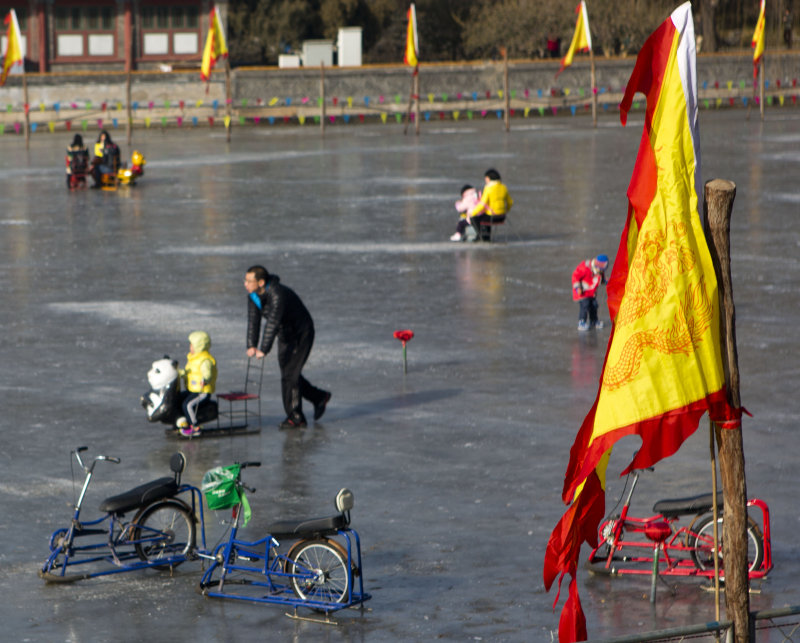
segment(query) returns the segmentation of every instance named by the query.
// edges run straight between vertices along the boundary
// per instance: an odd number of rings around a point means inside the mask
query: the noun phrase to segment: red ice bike
[[[719,559],[720,577],[725,578],[722,556],[722,517],[723,499],[722,492],[718,492],[718,549],[714,544],[713,493],[681,498],[658,500],[653,507],[654,515],[646,517],[634,517],[629,514],[630,505],[641,471],[635,470],[629,474],[630,489],[619,514],[611,516],[600,524],[598,545],[589,556],[587,568],[594,573],[616,575],[634,574],[652,575],[654,584],[657,576],[690,576],[713,578],[715,550]],[[748,571],[750,579],[764,578],[772,568],[769,509],[765,501],[754,498],[747,501],[748,515],[747,533],[748,549]]]

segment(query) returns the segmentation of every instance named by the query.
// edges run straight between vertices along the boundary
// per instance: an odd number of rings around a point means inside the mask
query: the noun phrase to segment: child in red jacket
[[[601,254],[594,258],[583,261],[577,266],[572,275],[572,289],[573,299],[579,302],[579,314],[578,331],[586,331],[594,327],[600,329],[604,326],[603,322],[598,320],[596,294],[599,286],[606,284],[605,271],[608,265],[608,256]]]

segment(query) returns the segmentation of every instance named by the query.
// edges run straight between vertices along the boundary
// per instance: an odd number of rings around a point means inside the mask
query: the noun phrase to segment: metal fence
[[[669,642],[690,641],[700,643],[719,641],[723,643],[732,642],[732,621],[715,621],[702,624],[690,625],[624,636],[611,639],[596,640],[586,643],[647,643],[660,641]],[[751,617],[755,635],[750,639],[755,643],[800,643],[800,606],[785,607],[752,612]]]

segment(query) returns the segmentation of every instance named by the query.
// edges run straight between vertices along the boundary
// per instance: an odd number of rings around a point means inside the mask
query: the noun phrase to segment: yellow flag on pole
[[[418,65],[418,41],[415,6],[412,2],[407,13],[408,21],[406,39],[406,45],[404,57],[404,64],[415,67]]]
[[[217,8],[213,6],[210,13],[210,26],[203,54],[201,68],[201,79],[207,82],[210,80],[211,72],[217,61],[222,58],[227,57],[228,51],[226,42],[225,33]]]
[[[560,67],[556,75],[557,76],[568,66],[572,65],[574,54],[579,51],[582,52],[588,52],[592,50],[591,35],[589,27],[588,16],[585,1],[581,0],[580,4],[576,7],[577,18],[575,31],[569,48],[566,55],[562,58]]]
[[[758,66],[765,49],[765,0],[761,0],[759,15],[750,46],[754,49],[753,55],[754,73],[754,79],[758,73]]]
[[[606,454],[620,438],[637,434],[642,444],[626,471],[645,468],[670,455],[695,431],[704,413],[724,428],[737,427],[743,410],[732,408],[727,398],[721,352],[719,306],[716,277],[698,211],[701,191],[697,93],[696,53],[690,1],[676,9],[642,46],[619,108],[623,126],[637,91],[648,99],[644,129],[628,192],[628,214],[608,287],[608,307],[613,324],[597,397],[574,442],[565,476],[562,498],[570,507],[552,533],[544,561],[545,589],[568,574],[573,576],[559,626],[560,643],[585,640],[585,624],[575,581],[580,544],[596,545],[598,524],[605,511],[604,476]]]
[[[15,10],[11,9],[5,18],[4,23],[7,28],[7,45],[2,72],[0,75],[0,86],[4,85],[11,67],[16,64],[23,64],[22,41],[18,22]]]

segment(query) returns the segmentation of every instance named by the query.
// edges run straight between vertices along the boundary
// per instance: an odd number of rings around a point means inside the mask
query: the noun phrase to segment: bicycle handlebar
[[[106,461],[118,464],[122,461],[120,458],[102,455],[99,455],[95,457],[91,467],[86,466],[83,461],[80,454],[89,449],[86,445],[75,448],[74,453],[77,460],[82,469],[88,473],[93,469],[94,462],[101,461]]]
[[[246,462],[240,463],[240,468],[243,469],[249,467],[260,467],[262,462],[258,461],[250,461]]]

